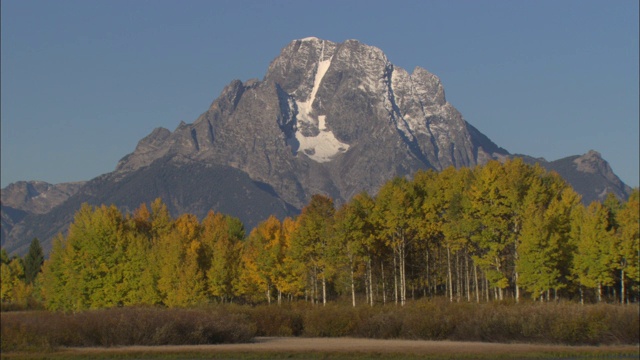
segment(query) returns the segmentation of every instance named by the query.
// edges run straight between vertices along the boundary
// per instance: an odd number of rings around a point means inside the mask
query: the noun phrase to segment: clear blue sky
[[[311,36],[338,42],[353,38],[382,49],[393,63],[410,71],[418,65],[441,77],[449,102],[461,111],[466,120],[511,153],[522,153],[552,160],[593,150],[598,150],[622,179],[631,186],[639,185],[639,37],[637,0],[491,1],[487,0],[399,1],[348,0],[302,1],[263,1],[59,0],[53,1],[1,0],[1,186],[20,180],[40,180],[56,183],[91,179],[114,169],[119,159],[133,151],[138,141],[159,126],[174,130],[182,119],[191,124],[233,79],[263,78],[269,64],[291,40]]]

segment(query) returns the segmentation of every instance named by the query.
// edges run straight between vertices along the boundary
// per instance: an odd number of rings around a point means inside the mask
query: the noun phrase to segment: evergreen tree
[[[9,264],[10,260],[7,253],[5,249],[1,249],[0,252],[0,264]]]
[[[27,254],[24,259],[24,264],[25,282],[32,285],[36,277],[40,273],[44,260],[44,253],[40,244],[40,241],[36,238],[34,238],[31,243]]]

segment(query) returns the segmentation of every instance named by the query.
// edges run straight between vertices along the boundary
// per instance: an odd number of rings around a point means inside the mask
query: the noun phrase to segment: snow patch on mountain
[[[326,116],[314,114],[313,107],[320,84],[331,64],[332,57],[324,60],[324,41],[317,68],[311,93],[306,101],[295,101],[298,111],[296,116],[297,124],[297,130],[295,134],[295,138],[298,143],[298,151],[304,152],[306,156],[315,161],[321,163],[331,161],[335,155],[345,152],[349,149],[349,145],[339,141],[332,132],[326,126]],[[314,136],[305,136],[300,129],[304,127],[317,128],[320,132]]]

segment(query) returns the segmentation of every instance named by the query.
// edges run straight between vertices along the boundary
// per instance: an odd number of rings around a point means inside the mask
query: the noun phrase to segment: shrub
[[[246,342],[255,336],[255,326],[250,323],[246,317],[239,314],[228,314],[212,310],[137,308],[119,308],[115,309],[84,311],[76,314],[66,313],[51,313],[42,311],[26,313],[2,313],[2,351],[27,350],[45,350],[61,346],[98,346],[153,345],[208,344]]]
[[[402,332],[403,320],[401,312],[398,312],[393,309],[386,311],[381,311],[377,309],[372,309],[368,314],[368,316],[364,317],[357,328],[356,335],[361,337],[385,339],[400,338]]]
[[[342,306],[334,304],[328,304],[325,306],[319,305],[309,309],[303,314],[304,328],[303,335],[311,337],[333,337],[352,336],[360,319],[357,317],[357,312],[353,307],[347,306]]]
[[[313,305],[306,303],[263,306],[217,305],[200,309],[119,308],[72,313],[54,313],[43,311],[1,313],[1,351],[29,350],[46,351],[61,346],[108,346],[231,343],[248,341],[255,336],[311,336],[330,337],[347,336],[388,339],[392,338],[469,341],[579,344],[637,344],[640,338],[638,306],[625,306],[606,304],[593,305],[536,303],[452,303],[437,299],[412,302],[403,307],[392,305],[371,307],[364,305],[355,308],[344,304]]]
[[[440,304],[425,302],[414,307],[410,307],[403,311],[404,313],[402,327],[402,337],[412,339],[442,340],[449,339],[456,327],[457,321],[463,321],[463,319],[458,319],[455,310],[460,306],[457,304]]]
[[[295,307],[289,304],[282,306],[259,306],[250,309],[246,312],[256,327],[256,336],[298,336],[302,335],[304,327],[304,322],[302,314],[305,310],[299,307]]]

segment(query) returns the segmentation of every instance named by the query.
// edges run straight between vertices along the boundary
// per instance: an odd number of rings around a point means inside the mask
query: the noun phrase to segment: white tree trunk
[[[520,291],[518,283],[518,273],[516,269],[515,276],[515,299],[516,303],[519,303],[520,297]]]
[[[355,287],[355,283],[353,267],[351,269],[351,285],[352,299],[352,303],[353,307],[356,307]]]
[[[323,300],[323,306],[327,305],[326,304],[326,299],[327,301],[326,294],[326,279],[324,274],[323,272],[322,278],[322,282]]]

